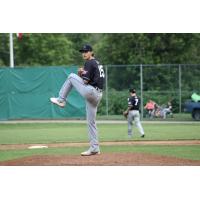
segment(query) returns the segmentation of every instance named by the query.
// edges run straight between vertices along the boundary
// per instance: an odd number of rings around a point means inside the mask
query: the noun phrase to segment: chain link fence
[[[200,65],[180,64],[159,64],[155,65],[151,64],[142,64],[138,65],[104,65],[106,77],[104,94],[102,102],[100,106],[99,111],[101,115],[116,115],[121,114],[123,110],[127,108],[127,99],[129,95],[128,88],[134,88],[137,90],[137,94],[141,99],[141,116],[144,117],[144,106],[147,102],[150,99],[154,101],[159,105],[166,105],[168,101],[172,101],[173,112],[178,113],[183,112],[183,105],[186,100],[191,98],[191,96],[194,92],[199,93],[200,91]]]

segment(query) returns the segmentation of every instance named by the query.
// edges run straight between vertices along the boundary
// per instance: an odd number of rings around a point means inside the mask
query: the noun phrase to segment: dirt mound
[[[0,166],[200,166],[200,161],[197,161],[172,157],[151,154],[141,153],[101,153],[103,154],[85,157],[78,155],[61,155],[57,156],[53,155],[44,155],[27,157],[13,160],[9,161],[0,162]]]

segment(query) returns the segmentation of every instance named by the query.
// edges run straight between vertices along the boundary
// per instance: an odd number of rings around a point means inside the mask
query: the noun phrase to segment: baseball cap
[[[82,53],[83,52],[92,51],[92,47],[88,44],[85,45],[78,51]]]
[[[129,88],[129,92],[132,93],[136,93],[136,90],[131,88],[130,90]]]

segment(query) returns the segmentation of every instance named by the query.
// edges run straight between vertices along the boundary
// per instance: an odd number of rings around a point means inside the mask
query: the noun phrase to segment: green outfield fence
[[[127,108],[127,97],[129,96],[128,89],[133,86],[137,91],[137,93],[141,98],[141,116],[144,117],[144,106],[150,98],[160,105],[166,104],[168,100],[171,100],[173,104],[173,111],[177,113],[183,112],[183,108],[184,102],[188,99],[190,99],[193,92],[200,94],[200,65],[186,64],[138,64],[136,65],[104,65],[106,77],[104,92],[103,97],[98,109],[98,115],[121,115],[123,110]],[[49,102],[49,98],[52,96],[57,96],[60,88],[70,72],[77,72],[77,66],[53,67],[25,67],[21,68],[16,66],[15,68],[0,68],[0,120],[21,119],[53,119],[76,118],[85,118],[85,103],[83,98],[73,89],[69,97],[67,106],[63,109],[56,107]]]
[[[106,73],[106,82],[105,93],[103,102],[104,106],[104,114],[108,115],[117,114],[121,114],[123,109],[127,106],[128,88],[133,87],[137,90],[137,94],[141,97],[141,112],[142,118],[144,113],[144,106],[149,99],[156,101],[160,105],[166,105],[168,100],[171,100],[173,104],[173,108],[174,112],[179,113],[183,112],[184,103],[187,99],[191,99],[191,96],[193,92],[200,94],[200,64],[139,64],[135,65],[104,65]],[[115,102],[115,106],[113,106],[113,101],[117,98],[119,99]]]
[[[25,119],[51,119],[74,118],[81,118],[85,116],[85,103],[83,98],[73,89],[70,96],[69,95],[67,106],[63,109],[56,106],[50,103],[49,98],[53,96],[57,96],[60,88],[66,79],[70,72],[77,72],[77,66],[72,67],[48,67],[18,68],[20,67],[12,68],[0,68],[0,120]]]

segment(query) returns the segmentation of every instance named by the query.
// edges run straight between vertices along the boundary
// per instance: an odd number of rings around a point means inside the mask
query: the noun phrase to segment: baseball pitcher
[[[82,56],[85,61],[84,67],[79,68],[78,75],[73,73],[70,74],[60,90],[59,95],[56,99],[55,97],[50,98],[51,102],[63,108],[66,104],[69,93],[73,87],[85,98],[86,104],[86,111],[88,127],[88,132],[90,144],[90,148],[88,150],[81,153],[82,156],[88,156],[98,154],[100,154],[100,150],[98,138],[98,133],[96,123],[96,115],[98,106],[100,101],[102,97],[102,93],[104,82],[105,77],[103,67],[100,63],[94,56],[93,50],[90,45],[86,44],[78,51],[82,53]]]

